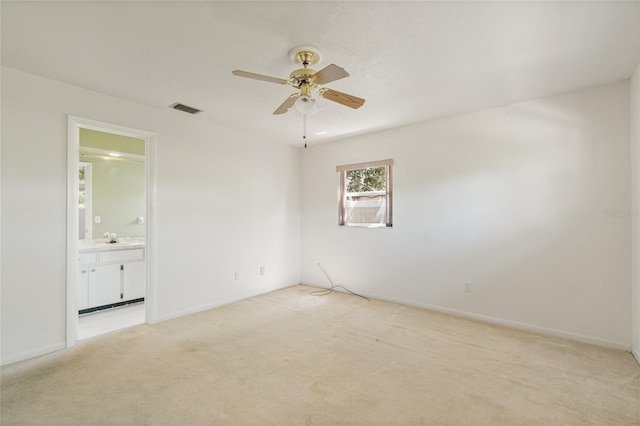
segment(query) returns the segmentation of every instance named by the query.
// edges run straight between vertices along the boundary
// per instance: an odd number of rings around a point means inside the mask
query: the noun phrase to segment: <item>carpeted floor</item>
[[[80,342],[73,348],[1,368],[1,421],[3,425],[236,425],[525,425],[640,425],[640,368],[631,354],[557,338],[550,338],[396,304],[336,293],[322,297],[309,296],[310,287],[297,286],[203,312],[152,325],[142,325]]]

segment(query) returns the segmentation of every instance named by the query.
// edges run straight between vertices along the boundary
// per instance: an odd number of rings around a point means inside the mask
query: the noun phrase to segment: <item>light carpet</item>
[[[83,341],[71,349],[2,367],[1,423],[11,425],[418,425],[640,425],[640,368],[630,353],[520,331],[420,309],[338,293],[320,297],[308,295],[315,288],[296,286],[225,306],[152,325],[141,325]]]

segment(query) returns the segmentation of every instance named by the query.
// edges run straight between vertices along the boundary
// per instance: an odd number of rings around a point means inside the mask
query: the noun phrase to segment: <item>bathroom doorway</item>
[[[155,143],[155,136],[148,132],[69,116],[69,180],[67,275],[67,346],[72,346],[76,341],[151,321],[149,315],[152,290],[152,249],[149,243],[154,238],[149,233],[151,195],[149,190],[152,186],[149,162]]]

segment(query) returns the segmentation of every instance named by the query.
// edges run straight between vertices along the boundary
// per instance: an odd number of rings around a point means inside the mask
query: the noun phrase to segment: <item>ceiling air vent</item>
[[[177,102],[169,106],[171,108],[191,114],[196,114],[202,112],[202,110],[185,105],[178,102]]]

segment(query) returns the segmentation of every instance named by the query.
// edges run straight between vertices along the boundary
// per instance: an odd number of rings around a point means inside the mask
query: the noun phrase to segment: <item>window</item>
[[[339,166],[335,169],[339,172],[339,226],[378,227],[392,227],[392,170],[393,160],[388,159],[379,161]]]

